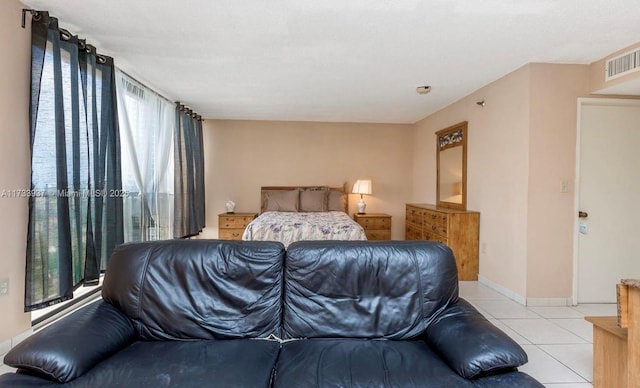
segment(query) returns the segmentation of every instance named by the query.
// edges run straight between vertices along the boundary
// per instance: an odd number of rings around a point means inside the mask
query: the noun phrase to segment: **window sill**
[[[55,320],[76,310],[100,297],[100,293],[104,276],[101,276],[98,285],[92,286],[86,286],[80,287],[74,291],[73,298],[67,301],[60,303],[38,310],[31,312],[31,321],[33,329],[37,329]]]

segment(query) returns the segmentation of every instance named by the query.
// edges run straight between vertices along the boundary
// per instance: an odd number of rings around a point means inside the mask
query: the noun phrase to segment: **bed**
[[[345,187],[311,186],[269,186],[261,188],[261,214],[247,226],[242,236],[242,240],[265,241],[278,241],[287,246],[293,242],[304,240],[366,240],[364,229],[348,216],[348,208],[347,191]]]

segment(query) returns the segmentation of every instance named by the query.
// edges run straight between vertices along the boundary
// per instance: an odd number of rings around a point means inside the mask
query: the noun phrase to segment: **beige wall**
[[[480,275],[491,281],[522,296],[526,294],[526,241],[527,191],[530,67],[526,66],[486,86],[459,101],[415,124],[414,160],[413,177],[414,181],[412,201],[434,203],[436,187],[435,131],[439,130],[461,121],[468,120],[467,209],[481,211],[480,241],[486,248],[486,252],[480,254]],[[485,107],[477,106],[476,101],[485,100]]]
[[[531,106],[529,148],[528,230],[527,253],[527,297],[532,298],[555,298],[570,297],[572,293],[573,265],[573,239],[575,220],[575,189],[577,114],[577,99],[589,94],[589,66],[572,65],[531,64]],[[567,193],[561,193],[561,183],[564,179],[569,182]]]
[[[573,240],[575,217],[575,195],[577,99],[597,90],[630,81],[639,82],[639,72],[604,83],[604,68],[606,59],[640,47],[640,42],[589,65],[529,64],[484,87],[440,111],[416,123],[413,162],[413,184],[412,201],[435,203],[435,131],[465,120],[469,120],[468,159],[468,209],[481,211],[480,241],[485,250],[480,255],[480,276],[509,292],[515,293],[519,300],[534,303],[556,303],[571,297],[573,274]],[[561,193],[561,181],[568,181],[568,192]],[[475,102],[485,99],[486,107],[480,108]],[[558,299],[553,302],[544,299]]]
[[[3,139],[0,143],[0,171],[0,190],[25,189],[29,187],[29,131],[28,124],[30,53],[30,29],[21,29],[21,4],[16,0],[0,1],[0,135]],[[9,295],[0,296],[0,310],[2,314],[0,329],[0,343],[30,328],[30,314],[24,314],[24,276],[28,211],[27,200],[23,198],[9,198],[0,196],[0,228],[2,232],[0,236],[0,278],[9,279]]]
[[[413,200],[434,203],[435,199],[435,131],[464,120],[469,120],[468,143],[468,209],[481,211],[480,240],[481,244],[480,265],[480,276],[507,291],[515,293],[519,300],[542,298],[554,298],[565,299],[570,297],[573,271],[573,225],[577,98],[588,94],[589,68],[584,65],[528,64],[417,123],[415,128]],[[560,193],[561,180],[569,180],[568,193]],[[479,107],[475,102],[485,100],[485,107]]]
[[[202,238],[217,238],[217,215],[225,211],[224,203],[231,198],[236,204],[236,211],[258,212],[260,207],[260,187],[271,185],[341,185],[346,181],[350,186],[359,178],[371,178],[373,185],[373,195],[365,198],[368,212],[384,212],[392,215],[392,239],[404,239],[404,204],[408,201],[411,190],[412,142],[413,133],[410,125],[364,124],[300,122],[206,120],[203,125],[206,174],[206,226]],[[351,213],[355,210],[359,195],[350,195],[349,208]]]

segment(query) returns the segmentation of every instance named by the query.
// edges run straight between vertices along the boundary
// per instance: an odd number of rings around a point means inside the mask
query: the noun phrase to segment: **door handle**
[[[588,217],[588,213],[583,211],[579,211],[578,214],[579,218],[586,218]]]

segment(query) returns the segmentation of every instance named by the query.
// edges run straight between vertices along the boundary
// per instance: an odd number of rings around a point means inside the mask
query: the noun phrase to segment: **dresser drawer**
[[[390,229],[391,225],[390,218],[388,217],[381,218],[375,217],[362,217],[358,219],[358,223],[366,230],[371,230]]]
[[[446,245],[448,245],[447,242],[448,242],[447,238],[437,234],[428,232],[425,232],[424,234],[424,238],[425,240],[434,241],[442,243]]]
[[[244,229],[254,218],[254,216],[233,216],[220,216],[219,221],[219,228],[224,229],[229,229],[240,228]]]
[[[407,223],[405,227],[405,240],[421,240],[422,238],[422,227],[418,227],[411,225]]]
[[[422,225],[424,216],[424,212],[421,210],[413,207],[407,206],[406,211],[406,222],[414,223],[415,224]]]
[[[219,229],[219,236],[218,238],[222,240],[241,240],[244,232],[244,228],[241,228],[237,229]]]
[[[447,229],[448,219],[446,214],[426,210],[424,213],[424,225],[425,231],[438,234],[442,236],[447,236]]]
[[[365,233],[368,240],[390,240],[391,238],[391,234],[390,230],[366,230],[365,228]]]
[[[369,213],[367,214],[354,214],[354,219],[364,230],[368,240],[391,240],[391,216],[384,213]]]

